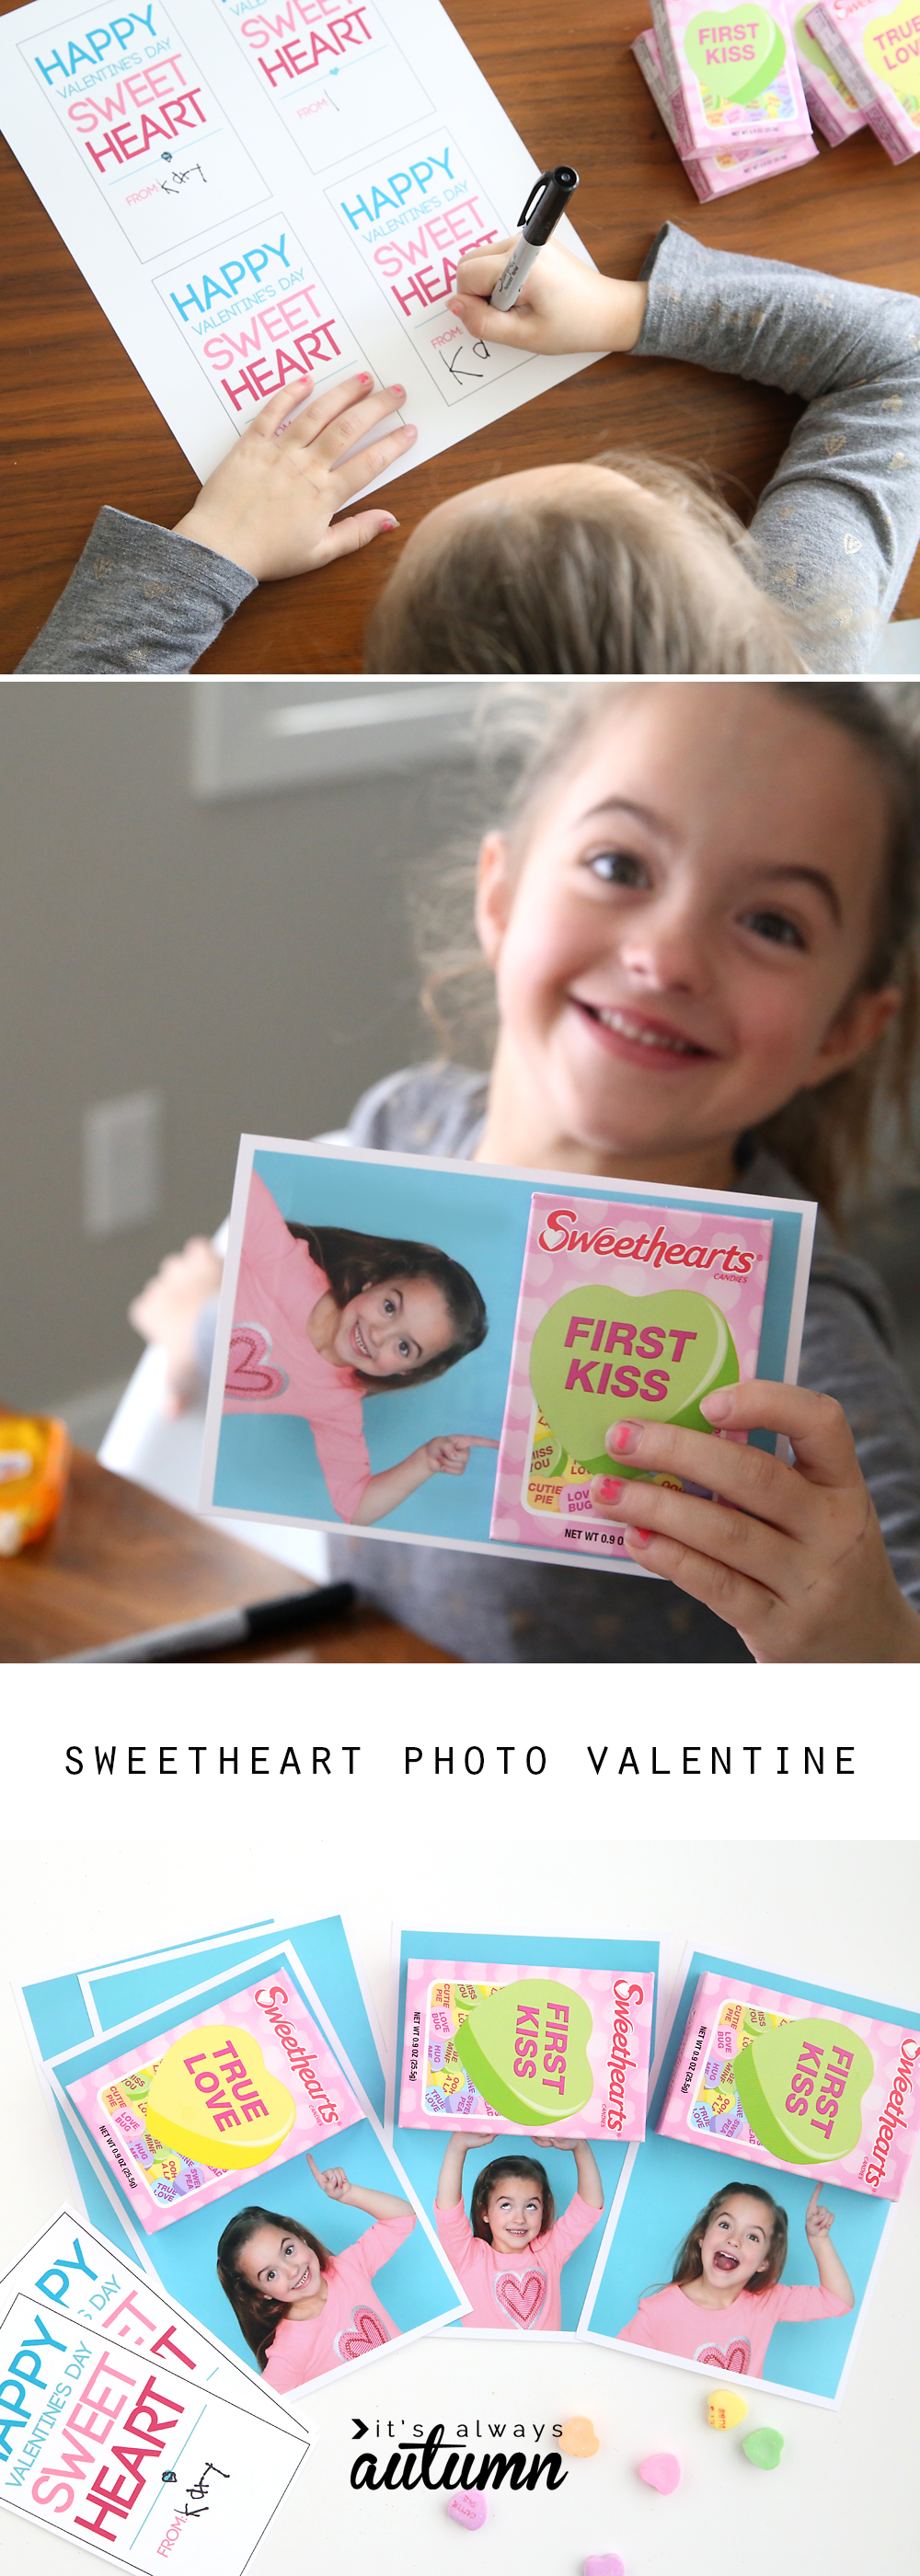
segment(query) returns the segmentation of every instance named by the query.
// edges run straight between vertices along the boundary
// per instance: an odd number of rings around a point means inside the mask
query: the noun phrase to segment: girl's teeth
[[[597,1009],[597,1015],[602,1024],[607,1026],[630,1041],[646,1045],[651,1048],[661,1048],[685,1054],[697,1053],[696,1049],[686,1042],[644,1029],[631,1022],[626,1015],[614,1010]]]

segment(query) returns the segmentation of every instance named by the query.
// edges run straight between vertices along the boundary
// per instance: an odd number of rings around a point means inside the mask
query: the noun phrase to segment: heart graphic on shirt
[[[379,2314],[371,2309],[358,2307],[353,2310],[350,2327],[343,2329],[335,2339],[334,2348],[341,2360],[352,2361],[385,2344],[390,2338]]]
[[[271,1336],[257,1323],[242,1322],[234,1325],[230,1340],[225,1387],[226,1396],[239,1399],[268,1401],[284,1392],[289,1382],[287,1373],[268,1365],[272,1344]]]
[[[263,2162],[279,2148],[294,2125],[297,2110],[289,2092],[267,2069],[261,2049],[252,2034],[232,2024],[194,2027],[174,2042],[156,2067],[146,2104],[148,2129],[168,2147],[216,2168],[246,2170]]]
[[[495,2300],[519,2327],[528,2328],[535,2324],[544,2306],[547,2295],[547,2279],[542,2270],[533,2269],[522,2275],[510,2272],[498,2274],[493,2284]]]
[[[737,2338],[724,2351],[714,2344],[701,2347],[694,2356],[697,2363],[735,2373],[745,2373],[749,2367],[751,2355],[750,2343],[745,2339]]]
[[[712,1430],[698,1409],[703,1396],[739,1378],[738,1358],[725,1318],[714,1302],[698,1291],[674,1288],[638,1299],[608,1283],[585,1283],[562,1296],[541,1320],[532,1340],[530,1379],[542,1414],[566,1449],[591,1474],[608,1470],[610,1461],[603,1442],[611,1424],[637,1414],[706,1431]],[[617,1461],[617,1474],[631,1473]]]
[[[713,12],[703,12],[692,19],[683,38],[686,57],[704,92],[745,105],[761,98],[781,69],[786,55],[786,40],[779,25],[767,11],[755,0],[745,8],[742,25],[714,23]]]
[[[744,2115],[761,2144],[784,2163],[821,2165],[845,2157],[859,2142],[862,2126],[862,2097],[874,2073],[874,2059],[864,2041],[848,2027],[827,2017],[789,2021],[754,2038],[735,2060],[735,2081]]]

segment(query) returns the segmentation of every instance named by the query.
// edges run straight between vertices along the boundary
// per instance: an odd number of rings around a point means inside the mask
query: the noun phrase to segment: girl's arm
[[[816,2184],[809,2202],[805,2218],[806,2237],[816,2261],[821,2287],[843,2301],[850,2310],[854,2304],[854,2294],[847,2273],[830,2239],[830,2231],[834,2222],[834,2213],[820,2202],[820,2186]]]
[[[436,2194],[436,2208],[447,2211],[455,2210],[462,2199],[462,2181],[465,2156],[468,2151],[492,2143],[494,2133],[455,2133],[449,2139],[442,2162]]]
[[[333,2200],[343,2205],[358,2208],[376,2220],[388,2220],[400,2217],[412,2207],[404,2197],[353,2185],[341,2167],[319,2170],[308,2151],[307,2161],[315,2180],[322,2191]]]
[[[474,254],[460,263],[453,310],[484,339],[545,351],[581,348],[669,357],[778,387],[802,397],[808,406],[755,513],[752,527],[764,568],[764,587],[799,612],[815,668],[842,672],[866,667],[879,626],[891,616],[920,535],[920,305],[914,298],[779,263],[707,249],[668,222],[651,246],[638,287],[599,278],[555,244],[543,251],[516,305],[506,314],[494,314],[485,299],[503,265],[500,253]],[[577,337],[568,337],[568,310]],[[647,288],[645,308],[634,300]]]
[[[474,1446],[498,1447],[498,1442],[472,1435],[448,1435],[433,1438],[395,1466],[371,1476],[350,1516],[354,1524],[367,1525],[387,1515],[435,1473],[462,1475],[468,1463],[470,1450]]]
[[[558,2135],[542,2132],[531,2134],[535,2145],[551,2147],[572,2152],[575,2160],[578,2193],[581,2200],[594,2209],[603,2211],[604,2197],[601,2177],[593,2151],[587,2141],[562,2134]]]
[[[346,463],[339,461],[365,433],[391,414],[405,397],[401,386],[373,394],[370,377],[351,377],[310,402],[311,380],[292,383],[263,406],[206,482],[186,516],[170,531],[110,509],[102,510],[68,585],[19,667],[20,672],[64,675],[181,672],[191,668],[257,583],[310,571],[358,548],[398,525],[391,512],[372,507],[331,526],[332,515],[413,445],[417,432],[407,425],[392,431]],[[298,401],[306,405],[295,422],[288,417]]]
[[[613,1473],[594,1480],[591,1494],[600,1517],[628,1525],[627,1553],[704,1603],[737,1630],[756,1662],[920,1663],[920,1614],[900,1591],[842,1407],[830,1397],[776,1382],[753,1380],[703,1399],[701,1410],[721,1431],[769,1429],[789,1436],[796,1460],[791,1466],[755,1447],[726,1441],[715,1448],[709,1435],[660,1423],[619,1424],[606,1435]],[[719,1498],[709,1502],[667,1486],[616,1478],[617,1460],[628,1458],[631,1467],[674,1473],[699,1485],[717,1485]]]

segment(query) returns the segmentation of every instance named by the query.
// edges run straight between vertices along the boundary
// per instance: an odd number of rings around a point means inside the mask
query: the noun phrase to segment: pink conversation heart
[[[268,1364],[272,1338],[259,1325],[246,1322],[235,1325],[231,1334],[225,1388],[226,1397],[267,1402],[285,1391],[289,1380],[286,1373]]]
[[[335,2340],[335,2350],[341,2359],[352,2361],[387,2343],[389,2339],[380,2316],[372,2310],[357,2307],[352,2313],[350,2328],[342,2330]]]
[[[547,2291],[546,2275],[540,2270],[532,2269],[522,2275],[509,2272],[498,2275],[493,2284],[496,2302],[511,2316],[517,2325],[527,2329],[535,2324],[545,2302]]]
[[[615,2553],[589,2557],[584,2564],[583,2576],[625,2576],[624,2561]]]
[[[474,2530],[480,2528],[487,2518],[487,2507],[484,2497],[478,2493],[457,2493],[451,2500],[448,2507],[448,2515],[467,2529]]]
[[[640,2464],[639,2475],[645,2482],[662,2494],[671,2494],[680,2482],[680,2468],[677,2459],[672,2454],[654,2454]]]

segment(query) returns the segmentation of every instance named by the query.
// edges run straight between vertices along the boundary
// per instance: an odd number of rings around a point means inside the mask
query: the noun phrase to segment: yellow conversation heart
[[[733,2429],[745,2418],[748,2411],[746,2401],[733,2389],[720,2389],[712,2392],[708,2399],[707,2408],[708,2423],[715,2429],[722,2430]]]
[[[195,2028],[173,2043],[156,2069],[146,2106],[149,2127],[158,2139],[192,2159],[216,2168],[245,2169],[266,2161],[284,2142],[295,2122],[295,2103],[286,2088],[267,2070],[261,2049],[251,2034],[237,2026],[211,2025]]]

